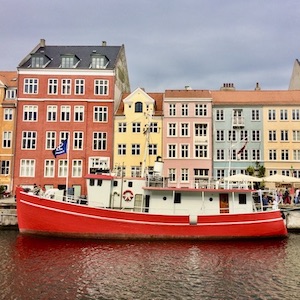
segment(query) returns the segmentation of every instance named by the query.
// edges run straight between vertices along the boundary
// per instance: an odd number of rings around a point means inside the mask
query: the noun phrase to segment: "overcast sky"
[[[0,71],[15,70],[20,61],[44,38],[47,45],[101,45],[102,41],[107,41],[107,45],[125,45],[130,82],[132,91],[139,87],[145,88],[147,92],[162,92],[166,89],[183,89],[187,84],[194,89],[207,89],[218,90],[223,83],[234,83],[237,89],[253,90],[257,81],[262,89],[283,90],[288,89],[290,79],[295,59],[300,59],[300,0],[145,0],[48,0],[0,0],[1,39],[0,48]]]

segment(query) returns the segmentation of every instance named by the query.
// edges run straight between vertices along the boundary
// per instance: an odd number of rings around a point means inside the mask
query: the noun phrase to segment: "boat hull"
[[[41,198],[36,196],[21,192],[17,192],[17,209],[19,232],[27,234],[32,234],[86,238],[113,239],[235,239],[258,238],[287,237],[287,230],[285,223],[279,210],[263,212],[239,214],[201,215],[195,220],[191,220],[189,216],[185,215],[157,215],[145,213],[128,212],[110,209],[95,208],[86,206]]]

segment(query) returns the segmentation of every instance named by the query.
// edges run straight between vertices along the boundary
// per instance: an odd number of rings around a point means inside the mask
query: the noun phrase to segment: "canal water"
[[[300,299],[300,234],[290,234],[288,239],[281,240],[188,242],[146,242],[86,240],[79,240],[35,237],[21,235],[16,231],[0,231],[0,299],[60,299],[140,299],[144,300],[155,299]]]

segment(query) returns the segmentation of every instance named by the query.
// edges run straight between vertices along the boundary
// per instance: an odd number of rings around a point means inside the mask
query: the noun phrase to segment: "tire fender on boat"
[[[130,201],[132,200],[134,196],[132,191],[130,190],[125,190],[123,193],[123,199],[126,201]]]

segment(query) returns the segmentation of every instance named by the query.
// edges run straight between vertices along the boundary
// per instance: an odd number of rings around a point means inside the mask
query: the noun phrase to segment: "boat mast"
[[[152,109],[151,111],[147,111],[145,114],[147,122],[145,126],[145,128],[143,132],[146,138],[145,139],[144,155],[143,159],[141,172],[141,176],[144,177],[146,176],[146,161],[148,156],[149,146],[150,133],[150,129],[152,118]]]

